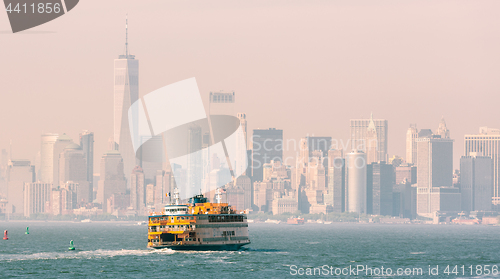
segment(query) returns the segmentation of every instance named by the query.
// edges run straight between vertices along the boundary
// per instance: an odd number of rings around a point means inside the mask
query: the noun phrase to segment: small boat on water
[[[85,219],[80,221],[82,222],[80,223],[89,223],[92,221],[89,219]]]
[[[287,224],[296,225],[303,225],[304,223],[304,218],[296,218],[292,217],[288,219],[287,220]]]

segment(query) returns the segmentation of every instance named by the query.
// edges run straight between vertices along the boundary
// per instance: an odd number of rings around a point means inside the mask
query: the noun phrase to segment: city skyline
[[[196,75],[206,106],[208,102],[208,92],[221,89],[238,91],[239,100],[236,111],[246,113],[249,125],[248,130],[273,127],[284,130],[284,138],[300,139],[303,135],[327,136],[345,140],[349,139],[348,123],[350,119],[368,118],[370,113],[389,121],[389,155],[405,156],[405,132],[410,123],[416,123],[420,129],[426,128],[437,129],[441,116],[445,116],[452,139],[456,140],[454,155],[454,169],[459,168],[458,160],[463,154],[462,136],[476,132],[479,126],[500,127],[494,109],[498,71],[493,69],[498,41],[482,32],[475,32],[495,19],[491,13],[499,3],[485,2],[490,8],[480,12],[465,13],[469,4],[461,2],[456,8],[450,10],[448,5],[437,3],[415,7],[409,3],[392,6],[382,3],[365,6],[358,10],[346,2],[319,6],[300,2],[291,4],[278,15],[281,21],[268,31],[262,27],[275,21],[269,12],[261,15],[262,22],[255,26],[259,32],[235,34],[238,42],[234,49],[249,50],[240,46],[240,42],[256,47],[248,52],[249,58],[232,59],[236,54],[227,46],[228,38],[211,45],[205,50],[193,45],[206,45],[233,28],[247,28],[249,23],[238,20],[238,16],[249,19],[254,8],[264,6],[276,12],[277,7],[263,2],[234,4],[226,8],[201,6],[192,12],[200,16],[199,20],[224,15],[226,22],[208,22],[206,27],[194,29],[191,25],[167,29],[165,36],[150,36],[155,32],[141,32],[147,23],[140,12],[129,13],[132,52],[141,57],[141,95],[168,83]],[[83,129],[95,132],[95,170],[99,168],[99,157],[108,150],[107,141],[112,135],[112,114],[109,110],[113,103],[112,60],[123,51],[123,19],[126,11],[119,7],[117,13],[106,20],[106,24],[114,31],[104,33],[97,28],[99,17],[94,25],[82,27],[72,24],[83,15],[76,14],[68,18],[68,27],[50,23],[39,28],[56,32],[17,36],[5,42],[5,50],[11,54],[4,60],[11,67],[0,70],[0,76],[5,77],[3,93],[9,106],[3,106],[0,115],[4,120],[14,116],[17,122],[4,122],[4,132],[0,136],[0,148],[8,149],[12,139],[13,158],[35,160],[39,147],[39,136],[43,133],[67,133],[75,142]],[[300,50],[287,29],[301,23],[310,35],[298,30],[297,36],[312,36],[325,29],[314,30],[322,21],[334,31],[331,36],[313,40],[313,44],[305,47],[300,57],[292,56]],[[374,41],[373,49],[364,51],[365,61],[358,61],[356,69],[348,62],[358,56],[357,51],[345,52],[345,46],[361,43],[359,35],[366,33],[365,27],[390,43],[385,47]],[[183,4],[170,4],[160,3],[157,12],[169,11],[172,17],[154,17],[165,26],[172,26],[171,21],[182,23],[187,12]],[[95,48],[77,37],[85,32],[93,32],[102,44],[99,52],[92,51],[90,56],[80,50]],[[480,109],[460,101],[471,94],[479,98],[493,100],[482,105]],[[419,20],[411,11],[422,8],[435,25],[417,24]],[[387,18],[387,22],[379,22],[372,28],[366,23],[374,17],[374,10]],[[27,52],[17,45],[31,45],[25,41],[35,36],[40,45]],[[414,52],[410,59],[399,63],[400,52],[390,56],[396,46],[406,53]],[[59,40],[60,36],[75,38],[64,41],[60,48],[50,49],[49,40]],[[287,91],[287,106],[276,116],[273,108],[285,104],[277,97]],[[327,66],[315,56],[308,60],[304,60],[314,49],[334,66]],[[24,61],[10,62],[21,50],[28,61],[35,61],[26,69]],[[37,77],[34,83],[21,83],[18,77],[21,69],[30,77]],[[415,49],[413,44],[423,39],[433,43],[431,48]],[[265,52],[259,52],[263,46],[249,42],[264,38],[269,40]],[[391,65],[402,70],[396,72],[387,67],[382,77],[375,70],[384,65]],[[446,9],[451,18],[445,23],[439,21],[441,10]],[[262,60],[256,53],[274,56],[280,63]],[[302,8],[310,12],[294,22],[294,14]],[[59,66],[68,60],[79,66],[68,70]],[[361,75],[367,78],[361,85],[353,82],[359,70]],[[279,41],[268,37],[271,31],[280,31]],[[275,51],[285,44],[292,47],[283,54]],[[7,18],[0,18],[0,29],[7,29]],[[326,74],[315,78],[306,72],[312,70]],[[434,35],[446,32],[448,40],[435,39]],[[210,74],[206,65],[217,65],[216,74]],[[334,111],[328,110],[328,104],[343,103]],[[352,23],[352,16],[363,23],[361,29]],[[326,46],[335,45],[330,51],[315,48],[322,44]],[[53,65],[53,71],[43,71],[40,66]],[[62,78],[61,82],[53,82],[50,73]],[[256,75],[254,67],[263,65],[262,73]],[[80,9],[88,11],[90,3],[78,5]],[[183,50],[178,47],[191,42],[193,47]],[[394,33],[402,36],[398,41],[390,40]],[[440,81],[436,82],[433,75],[440,71]],[[184,44],[165,44],[180,39]],[[334,18],[326,17],[325,11],[335,14]],[[475,38],[474,43],[456,44]],[[346,31],[337,30],[341,24],[346,25]],[[461,67],[465,63],[473,63],[474,67]],[[227,20],[234,22],[234,27],[227,26]],[[390,25],[397,20],[401,28]],[[265,76],[273,76],[275,81],[269,81]],[[249,8],[252,12],[244,12],[241,8]],[[416,36],[416,31],[422,31],[424,35]],[[448,101],[454,98],[458,100],[455,104]],[[409,29],[408,33],[402,32],[400,28]],[[461,60],[452,61],[458,54]],[[291,76],[287,66],[294,71]],[[139,4],[129,3],[130,8]],[[304,100],[303,92],[309,92]],[[335,94],[324,94],[325,90]],[[48,94],[54,97],[42,98]],[[255,77],[250,81],[247,76]],[[427,9],[431,5],[436,9]]]
[[[388,184],[391,176],[388,165],[377,163],[383,161],[389,162],[390,155],[398,155],[416,165],[419,174],[418,193],[416,213],[428,215],[435,210],[450,209],[438,203],[430,203],[431,196],[447,199],[456,193],[458,188],[447,189],[455,185],[451,182],[454,165],[452,144],[446,152],[446,166],[435,165],[443,171],[426,184],[425,178],[432,176],[424,173],[432,169],[431,173],[435,173],[434,156],[426,158],[426,151],[411,147],[423,144],[424,140],[453,142],[453,130],[449,129],[443,116],[437,125],[417,130],[417,124],[409,124],[409,130],[397,131],[406,139],[396,141],[395,145],[405,144],[405,151],[401,154],[390,154],[392,144],[389,135],[391,121],[383,117],[374,118],[373,108],[369,117],[349,117],[350,139],[336,138],[333,134],[315,134],[309,129],[305,138],[301,137],[299,146],[295,144],[289,145],[289,140],[294,138],[285,136],[287,132],[293,133],[297,128],[286,130],[275,126],[253,129],[251,140],[246,145],[251,149],[253,170],[248,184],[235,174],[233,186],[228,185],[228,196],[238,207],[249,203],[250,199],[257,200],[256,208],[277,213],[298,210],[310,213],[327,212],[331,210],[392,215],[392,185]],[[128,40],[128,16],[125,27],[125,51],[114,60],[113,133],[108,142],[108,151],[103,153],[101,161],[104,165],[94,164],[99,155],[94,153],[94,132],[86,130],[78,134],[81,146],[74,143],[72,138],[64,132],[50,131],[57,134],[41,134],[42,144],[38,155],[27,164],[41,175],[32,181],[49,182],[55,188],[54,199],[60,201],[51,212],[66,214],[79,205],[92,202],[93,198],[89,188],[93,183],[92,169],[105,169],[116,171],[110,164],[121,169],[110,180],[109,173],[99,173],[100,177],[97,187],[93,187],[103,212],[124,214],[125,200],[130,199],[130,208],[138,214],[144,214],[147,204],[153,206],[160,199],[154,195],[165,191],[163,183],[157,187],[148,183],[156,180],[157,171],[165,171],[164,167],[153,165],[146,167],[141,160],[137,160],[132,147],[132,138],[138,131],[137,110],[132,104],[144,96],[139,87],[139,64],[135,56],[130,54]],[[192,126],[189,130],[188,164],[185,170],[174,168],[173,177],[177,177],[176,185],[182,190],[199,187],[203,190],[201,175],[206,172],[193,154],[204,145],[202,129]],[[246,103],[237,108],[235,90],[209,91],[208,115],[236,115],[244,128],[243,137],[247,138]],[[332,185],[327,179],[336,177],[328,174],[328,160],[320,164],[315,160],[329,157],[330,148],[346,154],[345,183],[343,190],[339,181]],[[274,120],[272,111],[260,115],[271,124]],[[22,207],[20,201],[9,201],[13,209]],[[353,159],[361,156],[364,160],[362,169]],[[336,132],[348,128],[336,122]],[[25,215],[37,211],[27,206]],[[9,158],[16,159],[13,155],[11,140]],[[311,120],[305,123],[307,127],[318,121]],[[266,148],[266,143],[271,140],[272,149]],[[408,155],[420,157],[417,161]],[[30,197],[30,193],[25,191],[26,199]],[[97,142],[97,147],[103,144],[102,140]],[[73,165],[68,165],[69,160],[73,160]],[[284,105],[282,111],[290,108]],[[249,120],[251,128],[252,119],[251,114]],[[340,208],[339,201],[345,202]],[[236,173],[244,173],[244,168]],[[200,97],[205,100],[203,91]],[[212,137],[208,142],[217,140]],[[309,112],[302,112],[307,117]],[[16,185],[10,182],[9,187]]]
[[[497,244],[500,240],[500,34],[500,1],[440,0],[401,1],[389,0],[254,0],[250,1],[212,0],[173,1],[97,0],[25,1],[5,0],[5,11],[0,13],[0,97],[0,225],[3,235],[0,256],[0,277],[149,277],[156,276],[234,278],[254,278],[321,277],[435,278],[500,276]]]

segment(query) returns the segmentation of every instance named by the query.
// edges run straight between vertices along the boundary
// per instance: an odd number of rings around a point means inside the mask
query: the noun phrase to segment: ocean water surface
[[[500,242],[500,227],[486,226],[348,224],[344,223],[330,224],[308,224],[300,226],[281,224],[249,224],[249,232],[252,243],[240,251],[218,251],[208,252],[160,250],[147,249],[147,226],[140,226],[133,223],[107,222],[79,223],[67,222],[0,222],[0,231],[9,230],[9,240],[0,240],[0,277],[58,278],[242,278],[328,277],[341,278],[500,278]],[[68,251],[70,239],[75,242],[76,251]],[[25,234],[26,226],[30,226],[30,235]]]

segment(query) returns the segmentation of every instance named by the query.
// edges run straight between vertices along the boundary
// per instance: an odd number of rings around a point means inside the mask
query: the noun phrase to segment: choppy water
[[[64,278],[72,277],[127,278],[257,278],[314,277],[293,275],[302,271],[306,273],[308,268],[321,267],[322,277],[348,277],[334,274],[347,267],[361,265],[372,268],[372,277],[361,271],[357,277],[350,272],[350,278],[362,277],[383,278],[462,278],[471,277],[469,265],[473,265],[473,275],[477,275],[476,266],[480,265],[492,271],[492,265],[500,265],[500,227],[473,226],[391,225],[354,224],[309,224],[302,226],[267,224],[249,224],[249,230],[252,243],[244,251],[198,252],[181,252],[169,250],[146,250],[146,226],[118,223],[0,222],[0,231],[9,230],[9,241],[0,240],[0,277]],[[396,275],[397,268],[422,268],[424,275]],[[445,275],[446,265],[458,266],[458,274]],[[382,267],[392,269],[392,276],[374,275]],[[428,275],[429,265],[439,267],[437,276]],[[68,251],[69,240],[74,240],[77,251]],[[493,270],[494,275],[471,276],[479,278],[500,277]],[[30,235],[24,235],[26,225],[30,227]],[[462,264],[466,275],[462,275]],[[327,276],[324,265],[329,270]]]

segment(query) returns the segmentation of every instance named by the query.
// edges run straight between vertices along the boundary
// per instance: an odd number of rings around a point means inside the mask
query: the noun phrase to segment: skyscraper
[[[53,146],[53,159],[52,168],[53,172],[52,179],[53,187],[56,188],[60,185],[59,174],[59,161],[61,153],[63,152],[65,148],[71,144],[73,144],[73,140],[70,137],[63,133],[61,136],[59,136]]]
[[[343,212],[345,209],[345,160],[343,157],[343,150],[342,149],[338,150],[328,150],[328,164],[329,162],[328,181],[327,192],[324,197],[324,203],[332,206],[333,212]]]
[[[366,155],[363,151],[353,150],[352,152],[348,153],[346,157],[347,175],[347,179],[346,186],[347,190],[346,197],[347,202],[346,205],[346,211],[351,212],[363,213],[367,213],[367,174]]]
[[[372,163],[367,166],[367,193],[368,213],[376,215],[381,215],[390,216],[393,212],[392,208],[393,202],[393,182],[394,170],[392,164],[387,164],[383,161],[378,163]]]
[[[41,156],[40,175],[39,180],[43,182],[49,183],[53,183],[53,177],[54,149],[54,145],[58,138],[58,134],[52,134],[48,133],[46,134],[42,134],[41,139]]]
[[[46,206],[50,201],[52,190],[52,183],[47,183],[36,182],[32,183],[25,183],[24,190],[24,216],[29,218],[31,214],[44,213],[50,213],[46,211]]]
[[[453,186],[453,140],[449,139],[443,139],[438,136],[429,136],[431,137],[419,138],[416,140],[417,144],[417,181],[418,185],[417,194],[417,214],[431,217],[433,212],[442,210],[440,206],[442,204],[441,199],[446,199],[443,195],[450,194],[455,194],[454,190],[445,189]],[[459,199],[455,202],[460,204]],[[439,195],[434,198],[433,195]]]
[[[188,139],[187,172],[187,186],[190,191],[194,193],[196,192],[196,189],[200,187],[202,179],[202,153],[197,151],[201,150],[202,144],[202,128],[196,125],[194,125],[188,128]]]
[[[147,142],[147,144],[141,146],[140,152],[137,153],[136,156],[139,161],[138,165],[140,165],[143,170],[145,176],[146,184],[154,182],[158,170],[163,170],[163,161],[167,162],[166,161],[164,155],[165,153],[163,143],[163,135],[159,135],[151,138],[147,137],[141,137],[141,142]],[[148,155],[145,156],[148,160],[143,160],[143,154],[163,154],[163,158],[162,160],[153,161],[148,159]]]
[[[409,182],[407,183],[413,184],[417,183],[417,170],[416,166],[409,164],[402,164],[402,165],[395,167],[395,182],[396,184]]]
[[[209,116],[216,115],[230,115],[234,116],[235,93],[234,91],[230,92],[226,92],[220,91],[222,92],[209,92]]]
[[[10,159],[8,163],[7,177],[8,179],[8,185],[7,200],[8,198],[7,212],[12,214],[23,215],[24,207],[24,189],[25,183],[30,183],[34,182],[35,176],[35,171],[34,167],[29,160],[14,160]]]
[[[140,166],[136,166],[131,173],[130,182],[131,187],[130,190],[130,206],[140,214],[138,215],[143,215],[143,211],[145,207],[146,197],[145,179],[143,170]]]
[[[431,129],[421,129],[418,133],[418,138],[431,137],[433,136],[433,133]]]
[[[462,208],[463,211],[489,211],[493,208],[491,202],[493,194],[493,161],[490,157],[480,156],[480,153],[470,152],[470,156],[462,156],[460,160],[460,177]]]
[[[492,158],[493,162],[493,195],[492,202],[495,206],[500,204],[500,186],[499,182],[500,176],[500,129],[493,129],[485,127],[480,127],[480,133],[476,135],[465,135],[465,156],[471,156],[471,152],[477,152],[485,156]]]
[[[373,120],[373,116],[372,116],[369,123],[366,133],[366,146],[367,160],[367,164],[370,164],[374,162],[385,161],[385,157],[380,158],[377,151],[378,147],[378,138],[376,129],[375,124]]]
[[[209,92],[209,109],[210,129],[209,140],[203,139],[203,145],[208,145],[216,143],[220,140],[221,133],[219,120],[224,119],[220,116],[235,116],[235,91],[227,92],[219,91],[221,92]],[[235,143],[223,142],[224,148],[229,160],[224,160],[222,152],[220,152],[218,158],[225,167],[220,169],[221,172],[225,172],[225,177],[237,176],[243,173],[243,167],[238,167],[241,157],[245,155],[240,148],[233,145],[236,143],[241,143],[244,135],[241,132],[237,137]],[[213,180],[214,176],[214,168],[209,166],[213,166],[212,160],[217,152],[215,146],[204,149],[202,157],[204,161],[202,164],[203,180],[206,190],[215,189],[211,187],[220,187],[223,180],[216,184],[215,185]],[[237,154],[233,157],[231,159],[229,154],[233,149]],[[238,116],[240,124],[242,124],[242,119]],[[205,131],[201,131],[204,138],[205,136]],[[227,184],[230,180],[224,182],[223,184]]]
[[[313,152],[318,150],[322,152],[322,156],[327,157],[332,144],[332,138],[330,137],[322,137],[308,136],[304,139],[307,143],[307,149],[309,153],[309,157],[313,157]]]
[[[79,204],[84,205],[93,201],[93,192],[90,188],[90,184],[87,180],[87,164],[83,150],[76,144],[70,144],[61,153],[59,159],[59,185],[62,185],[67,182],[77,183],[78,185],[75,197],[75,205]]]
[[[83,152],[86,163],[86,169],[87,173],[86,174],[87,180],[89,184],[89,189],[90,191],[88,200],[91,202],[93,201],[93,196],[94,186],[93,182],[94,162],[93,154],[94,156],[94,133],[86,130],[79,134],[80,140],[80,146]]]
[[[72,214],[72,210],[75,208],[76,202],[76,195],[78,184],[71,182],[67,182],[62,184],[57,188],[52,188],[51,207],[52,214],[57,215],[63,215]]]
[[[147,184],[146,187],[145,196],[145,200],[146,206],[148,206],[149,207],[154,205],[155,191],[154,187],[155,188],[153,184]]]
[[[242,128],[244,137],[243,137],[245,144],[246,147],[247,145],[247,123],[246,114],[244,113],[239,113],[238,112],[237,117],[240,121],[240,124]]]
[[[444,139],[436,137],[417,138],[418,153],[417,166],[417,178],[418,188],[423,187],[428,188],[444,186],[452,186],[453,166],[453,140],[449,139]]]
[[[132,127],[134,135],[139,133],[137,130],[138,124],[134,122],[129,125],[128,116],[128,111],[132,104],[139,99],[139,62],[134,55],[129,54],[128,47],[128,22],[126,22],[126,30],[125,55],[119,55],[118,59],[114,59],[114,141],[118,148],[118,150],[123,158],[124,173],[130,174],[135,165],[137,165],[131,138],[130,127]],[[132,111],[133,116],[138,112]]]
[[[244,175],[240,175],[235,181],[234,186],[243,190],[243,205],[240,209],[250,209],[252,206],[252,196],[253,194],[251,180],[248,176]]]
[[[107,200],[112,194],[117,193],[126,193],[126,183],[125,176],[123,170],[123,160],[119,152],[115,150],[111,150],[104,154],[101,160],[100,169],[100,179],[98,183],[98,187],[96,199],[98,203],[101,203],[103,207],[103,212],[107,212],[106,205],[107,207]]]
[[[372,120],[377,134],[377,161],[387,161],[388,121],[383,119],[373,119],[373,113],[370,119],[350,119],[351,145],[352,150],[361,150],[366,152],[367,144],[367,134],[369,125]]]
[[[158,170],[157,173],[156,178],[155,201],[155,205],[160,205],[168,203],[170,203],[170,198],[171,194],[169,193],[173,193],[173,186],[172,188],[173,180],[172,173],[168,171],[160,170]]]
[[[442,117],[441,121],[438,127],[436,134],[441,136],[441,138],[448,139],[450,138],[450,132],[446,126],[446,123],[444,117]]]
[[[248,167],[248,165],[247,164],[246,168],[244,162],[248,159],[246,158],[247,154],[247,147],[248,149],[247,140],[247,123],[246,114],[242,113],[237,113],[237,117],[240,121],[240,123],[243,133],[238,133],[237,136],[237,142],[238,140],[237,147],[237,153],[235,162],[231,162],[233,165],[234,163],[233,168],[235,169],[236,173],[240,173],[244,175],[246,175],[246,171]],[[243,148],[244,145],[244,150]]]
[[[9,157],[7,151],[4,149],[2,149],[0,155],[0,200],[5,199],[7,195],[7,187],[8,189],[7,180],[7,175],[8,163]],[[6,200],[3,201],[5,202],[1,203],[0,202],[0,207],[4,205],[6,206]],[[3,210],[0,208],[0,212]]]
[[[418,137],[418,132],[416,124],[411,124],[407,131],[406,140],[406,163],[411,164],[416,164],[417,152],[417,147],[416,140]]]
[[[257,129],[253,130],[253,134],[252,143],[253,141],[252,175],[253,181],[262,181],[263,177],[263,165],[270,162],[272,160],[276,160],[283,161],[283,130],[279,130],[274,128],[267,129]]]

